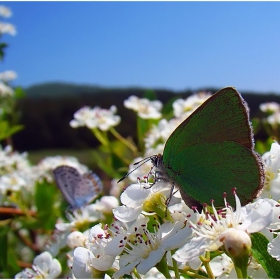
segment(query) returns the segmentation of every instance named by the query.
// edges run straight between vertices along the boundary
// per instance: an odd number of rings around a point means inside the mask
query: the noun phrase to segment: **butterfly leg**
[[[178,190],[176,190],[174,191],[175,186],[174,182],[171,187],[169,196],[166,200],[165,204],[167,205],[165,206],[168,206],[173,196],[177,191],[178,193]]]
[[[145,187],[143,188],[148,189],[152,187],[159,181],[162,181],[169,182],[165,179],[167,178],[163,176],[162,172],[158,171],[155,171],[154,174],[150,171],[147,176],[148,179],[150,174],[151,175],[155,177],[153,178],[155,178],[153,183],[151,183],[151,184],[149,187]]]

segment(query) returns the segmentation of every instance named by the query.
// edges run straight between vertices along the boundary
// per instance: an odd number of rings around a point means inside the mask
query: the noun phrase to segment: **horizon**
[[[212,95],[223,88],[213,87],[205,87],[191,88],[187,88],[180,90],[175,90],[167,88],[160,87],[154,88],[138,86],[102,86],[94,84],[80,83],[73,82],[55,81],[45,81],[47,82],[37,83],[26,87],[22,87],[24,91],[32,90],[37,87],[46,87],[50,85],[53,86],[60,86],[81,87],[86,87],[94,89],[95,88],[102,90],[125,90],[123,91],[130,90],[142,90],[147,91],[145,90],[160,91],[165,91],[170,92],[176,94],[183,94],[187,92],[187,91],[191,91],[192,93],[190,94],[194,94],[201,91],[209,91]],[[279,92],[273,91],[269,91],[265,92],[250,90],[241,91],[237,89],[236,89],[241,95],[245,94],[268,95],[280,95],[280,90]],[[65,94],[67,93],[62,93]]]

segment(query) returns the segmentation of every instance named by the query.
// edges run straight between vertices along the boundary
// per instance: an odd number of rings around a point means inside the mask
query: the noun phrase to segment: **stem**
[[[172,278],[169,271],[167,264],[167,262],[166,255],[164,255],[160,262],[157,263],[156,267],[160,273],[161,272],[164,275],[166,279],[172,279]]]
[[[235,266],[235,268],[236,274],[238,279],[244,279],[248,277],[246,276],[245,278],[243,275],[242,270],[238,267]]]
[[[8,145],[12,147],[12,149],[14,149],[13,146],[13,141],[11,136],[10,136],[6,139],[7,145]]]
[[[21,210],[16,208],[12,208],[0,207],[0,214],[6,214],[23,215],[27,215],[25,214],[32,216],[36,216],[36,212],[34,211],[28,210],[30,211],[25,212]]]
[[[145,131],[145,129],[143,129],[143,125],[146,123],[137,115],[137,132],[138,142],[139,150],[142,151],[144,150],[144,146],[143,135]]]
[[[113,128],[110,128],[111,133],[119,140],[128,147],[131,151],[135,153],[137,152],[137,148],[131,143],[126,139],[123,137],[112,127]]]
[[[180,273],[179,275],[178,265],[176,260],[172,258],[172,261],[175,275],[175,279],[180,279]]]
[[[243,256],[245,257],[237,258],[232,258],[234,265],[235,269],[238,279],[247,279],[248,277],[247,272],[249,256],[247,255]]]
[[[32,268],[32,265],[33,264],[29,263],[23,261],[17,260],[16,262],[19,267],[22,268]]]
[[[209,278],[214,279],[215,279],[215,277],[213,273],[209,263],[210,261],[210,252],[206,252],[205,255],[205,257],[201,256],[200,257],[200,258],[204,265],[207,272]]]
[[[200,275],[194,272],[189,271],[185,272],[188,273],[186,274],[192,277],[192,278],[201,279],[209,279],[207,277]]]
[[[133,272],[137,279],[141,279],[141,276],[140,275],[136,269],[137,268],[134,268]]]
[[[102,136],[102,134],[97,128],[93,128],[92,131],[96,137],[101,143],[102,145],[107,146],[108,146],[108,141],[107,137],[104,137],[104,133]]]
[[[17,231],[13,231],[15,235],[19,238],[19,240],[33,251],[36,253],[40,253],[40,250],[36,244],[32,242],[24,236],[23,236],[18,232],[20,231],[15,230]]]

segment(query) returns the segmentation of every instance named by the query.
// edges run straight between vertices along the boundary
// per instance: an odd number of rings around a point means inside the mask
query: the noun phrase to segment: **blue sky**
[[[39,83],[57,81],[113,87],[137,86],[151,88],[165,88],[175,90],[194,89],[211,86],[221,88],[227,86],[234,86],[239,90],[251,90],[261,92],[280,92],[280,2],[1,2],[12,10],[13,16],[5,20],[17,26],[17,36],[4,35],[3,40],[9,43],[4,63],[0,63],[0,71],[15,70],[19,76],[12,84],[24,87]]]

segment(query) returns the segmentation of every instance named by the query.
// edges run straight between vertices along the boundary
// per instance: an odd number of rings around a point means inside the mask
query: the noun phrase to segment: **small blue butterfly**
[[[89,203],[96,198],[103,188],[102,184],[98,176],[91,172],[81,175],[78,170],[72,167],[68,166],[59,166],[53,170],[54,175],[57,185],[61,191],[65,198],[71,206],[72,210],[81,208],[82,207]]]

